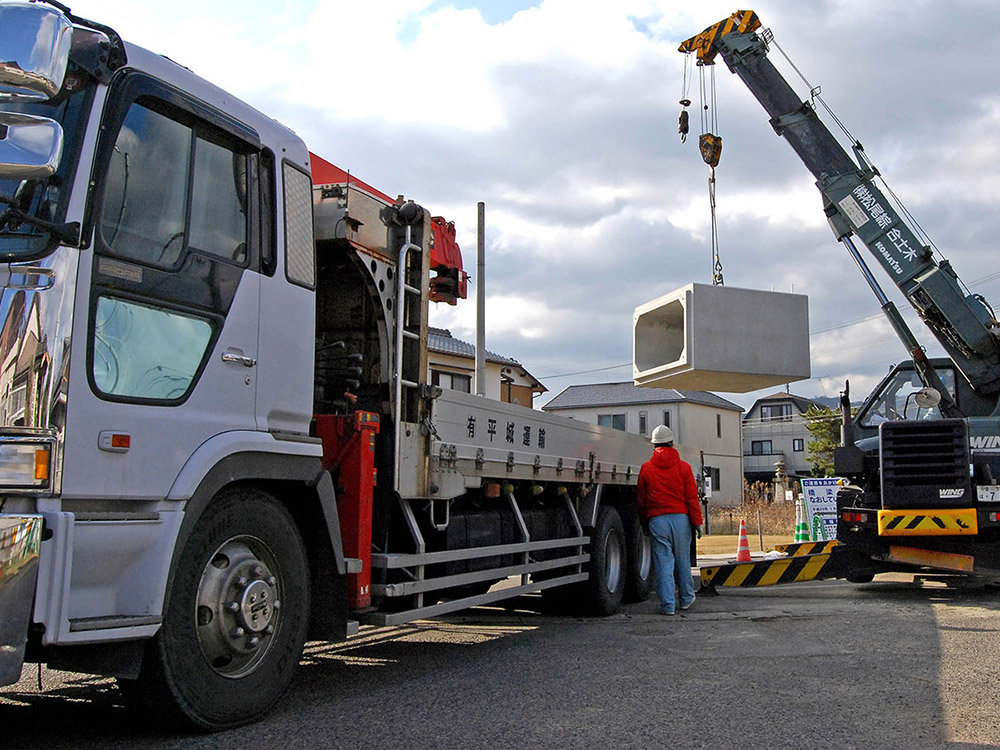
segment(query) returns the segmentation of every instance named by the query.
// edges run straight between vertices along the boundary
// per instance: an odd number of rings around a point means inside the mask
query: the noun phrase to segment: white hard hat
[[[651,437],[651,444],[656,445],[671,443],[674,441],[674,435],[672,429],[665,425],[660,425],[653,429]]]

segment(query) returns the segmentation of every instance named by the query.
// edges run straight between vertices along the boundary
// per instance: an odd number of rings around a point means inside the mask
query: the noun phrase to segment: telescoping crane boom
[[[837,239],[846,245],[878,297],[894,329],[902,339],[926,385],[935,387],[944,397],[943,412],[953,417],[961,414],[927,362],[923,351],[875,280],[855,248],[852,237],[858,236],[921,316],[976,392],[995,400],[1000,390],[1000,346],[994,314],[979,296],[966,294],[948,260],[937,261],[875,183],[878,173],[867,160],[860,142],[852,144],[856,163],[820,119],[812,102],[801,99],[767,57],[770,37],[752,11],[738,11],[730,17],[680,44],[679,51],[696,54],[699,66],[711,64],[720,55],[732,72],[736,73],[768,113],[772,127],[791,146],[815,178],[828,221]]]

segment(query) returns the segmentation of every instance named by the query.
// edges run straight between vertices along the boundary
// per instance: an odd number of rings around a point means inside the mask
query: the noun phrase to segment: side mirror
[[[0,111],[0,179],[32,180],[48,178],[56,172],[62,152],[63,132],[61,126],[55,121],[45,118]]]
[[[62,87],[72,45],[73,27],[67,16],[54,6],[7,0],[0,2],[0,29],[4,30],[0,42],[0,103],[15,102],[46,101],[56,96]],[[61,156],[63,136],[61,126],[53,120],[0,110],[0,179],[44,179],[55,173]]]
[[[938,405],[942,399],[941,395],[936,389],[929,387],[925,387],[915,393],[913,397],[915,403],[919,408],[924,409],[932,408]]]
[[[72,40],[72,24],[64,14],[53,6],[23,2],[1,2],[0,7],[0,28],[4,29],[0,44],[0,101],[49,100],[60,91],[67,68]]]

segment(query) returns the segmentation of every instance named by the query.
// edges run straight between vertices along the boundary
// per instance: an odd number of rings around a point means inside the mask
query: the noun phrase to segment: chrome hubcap
[[[652,565],[652,545],[648,534],[641,534],[638,552],[638,570],[640,579],[644,581],[650,577]]]
[[[623,558],[621,541],[616,534],[612,533],[608,535],[605,546],[605,571],[606,587],[609,592],[613,592],[617,590],[622,572],[622,562]]]
[[[273,635],[280,622],[280,584],[265,558],[270,558],[267,548],[258,540],[251,537],[235,537],[220,546],[204,569],[198,588],[196,607],[197,638],[203,655],[216,672],[223,676],[235,678],[251,672],[263,658],[273,642]]]

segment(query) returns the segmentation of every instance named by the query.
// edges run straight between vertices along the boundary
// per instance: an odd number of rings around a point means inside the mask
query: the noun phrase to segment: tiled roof
[[[546,411],[554,411],[562,409],[608,406],[679,403],[693,403],[722,409],[743,412],[742,407],[711,392],[638,387],[629,382],[569,386],[541,408]]]
[[[428,332],[428,350],[473,359],[475,359],[475,346],[464,341],[454,338],[449,330],[429,327]],[[499,355],[487,350],[485,354],[486,360],[492,362],[520,366],[517,360]]]

